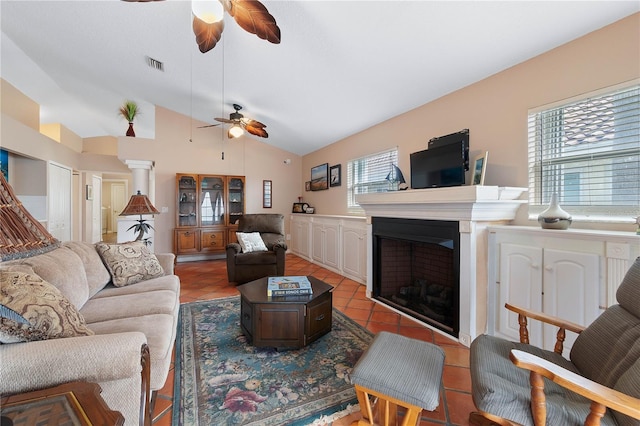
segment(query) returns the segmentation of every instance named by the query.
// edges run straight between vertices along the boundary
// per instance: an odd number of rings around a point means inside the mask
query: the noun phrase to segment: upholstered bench
[[[415,425],[419,420],[422,409],[432,411],[436,409],[439,403],[439,393],[445,355],[443,350],[434,344],[387,332],[380,332],[355,365],[351,374],[351,381],[355,388],[363,419],[359,422],[360,426],[373,424],[374,418],[371,406],[370,396],[377,397],[378,414],[381,424],[397,424],[397,405],[406,408],[403,425]]]

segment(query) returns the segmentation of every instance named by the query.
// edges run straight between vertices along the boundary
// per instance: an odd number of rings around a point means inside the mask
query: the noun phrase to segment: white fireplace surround
[[[519,207],[528,201],[519,199],[527,188],[487,186],[461,186],[457,187],[422,189],[357,195],[357,201],[364,210],[367,218],[367,296],[372,297],[373,271],[372,234],[371,217],[388,217],[414,219],[458,221],[460,236],[460,299],[459,342],[468,347],[472,340],[487,329],[487,225],[498,224],[513,220]],[[435,331],[442,333],[439,329],[431,327]],[[399,313],[413,319],[404,313],[397,311]]]

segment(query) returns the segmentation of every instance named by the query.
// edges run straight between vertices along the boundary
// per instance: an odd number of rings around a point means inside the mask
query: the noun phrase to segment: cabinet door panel
[[[319,262],[323,262],[323,240],[324,242],[323,233],[324,229],[323,225],[315,222],[312,226],[312,258]]]
[[[499,295],[498,318],[498,332],[512,340],[519,341],[519,327],[517,314],[504,309],[505,302],[515,305],[540,311],[542,310],[541,296],[542,292],[542,249],[505,243],[500,245],[500,281],[498,289]],[[538,345],[542,345],[542,327],[538,321],[529,321],[529,327],[530,343]]]
[[[360,229],[344,226],[342,234],[343,242],[342,246],[343,250],[342,257],[342,267],[345,273],[362,279],[366,279],[366,229]]]
[[[339,229],[338,225],[325,225],[323,233],[324,239],[324,263],[329,266],[339,269],[340,265],[339,264],[340,249],[339,244]]]
[[[585,326],[590,324],[599,314],[599,291],[600,285],[599,256],[591,253],[582,253],[545,249],[544,254],[543,297],[543,312]],[[557,328],[546,325],[544,332],[544,348],[552,350],[556,340]],[[570,349],[577,336],[573,333],[568,332],[565,341],[565,353]]]
[[[175,238],[176,238],[176,250],[177,254],[195,253],[199,251],[200,247],[199,232],[192,230],[177,230]]]

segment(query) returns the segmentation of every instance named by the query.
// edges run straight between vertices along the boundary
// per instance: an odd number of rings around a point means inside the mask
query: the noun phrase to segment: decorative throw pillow
[[[78,310],[62,294],[56,287],[34,274],[0,270],[0,343],[10,343],[79,336],[87,336],[95,334],[87,328],[84,319]]]
[[[268,251],[268,250],[261,237],[259,232],[246,233],[240,232],[236,232],[237,237],[238,241],[242,248],[242,252],[248,253],[253,252]]]
[[[116,244],[109,244],[101,242],[96,244],[96,248],[106,266],[110,272],[113,284],[117,287],[122,287],[164,275],[164,272],[155,254],[151,253],[144,243],[140,241],[133,241],[131,242]]]

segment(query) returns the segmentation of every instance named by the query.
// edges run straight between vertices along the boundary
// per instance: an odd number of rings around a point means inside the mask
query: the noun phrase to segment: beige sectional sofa
[[[15,278],[19,274],[31,280],[35,279],[33,274],[56,287],[62,294],[81,314],[91,335],[0,344],[0,394],[5,395],[40,389],[71,381],[97,382],[102,387],[102,396],[110,408],[122,412],[127,426],[149,421],[143,413],[149,409],[149,390],[156,391],[163,387],[169,372],[178,320],[180,284],[178,277],[173,274],[174,254],[150,255],[153,265],[148,271],[153,278],[139,273],[133,281],[143,280],[132,284],[119,282],[120,287],[113,286],[112,275],[131,273],[126,266],[137,261],[135,250],[131,251],[133,259],[130,263],[126,258],[113,264],[103,260],[110,250],[120,249],[123,245],[96,245],[80,242],[67,242],[49,252],[32,257],[0,263],[0,272],[4,271],[5,288],[9,287],[6,280]],[[101,254],[97,249],[107,252]]]

